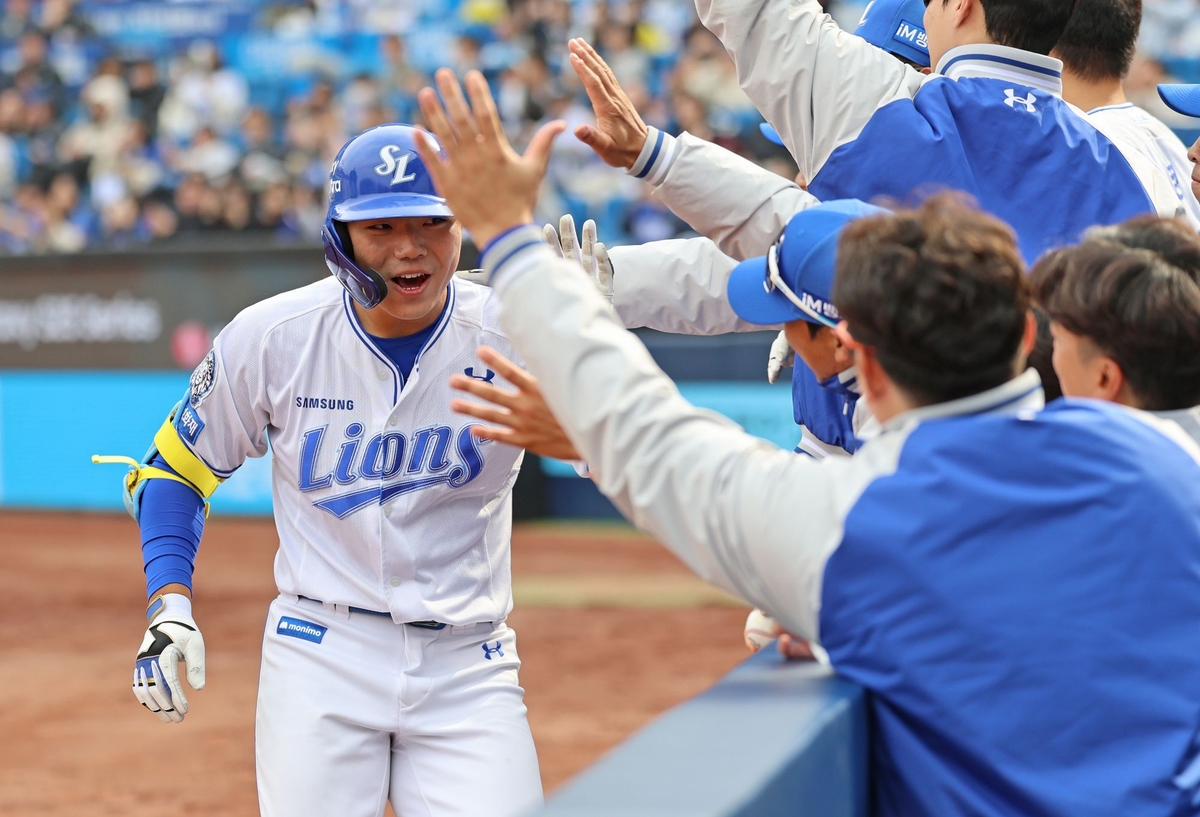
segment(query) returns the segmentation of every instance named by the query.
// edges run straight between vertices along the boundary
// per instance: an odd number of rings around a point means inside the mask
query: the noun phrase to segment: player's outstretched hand
[[[468,71],[465,78],[469,104],[453,71],[443,68],[436,71],[436,83],[445,103],[444,107],[433,88],[423,88],[418,96],[421,109],[429,128],[440,143],[442,153],[427,139],[418,139],[418,150],[433,179],[435,186],[459,221],[481,247],[509,228],[532,222],[537,193],[545,173],[553,139],[567,127],[563,121],[555,121],[542,126],[534,135],[523,156],[516,153],[506,140],[494,101],[483,75],[477,70]]]
[[[495,350],[485,346],[478,349],[478,358],[490,368],[517,387],[516,391],[505,390],[480,379],[455,374],[449,381],[452,388],[469,393],[491,405],[456,399],[451,401],[451,410],[494,424],[490,426],[473,426],[471,432],[474,436],[523,448],[537,455],[568,461],[581,460],[580,456],[544,400],[535,378]]]
[[[180,594],[167,594],[162,597],[164,603],[149,625],[136,658],[133,680],[133,692],[138,701],[165,722],[181,722],[188,711],[188,705],[178,673],[178,662],[184,662],[189,685],[196,691],[205,686],[205,652],[203,638],[191,614],[191,600]]]
[[[785,332],[780,331],[770,348],[767,371],[768,381],[773,384],[777,381],[779,375],[784,368],[791,368],[794,364],[794,351],[788,343]]]
[[[602,296],[611,303],[613,299],[613,268],[606,246],[597,240],[597,228],[594,220],[589,219],[584,222],[581,241],[577,241],[574,220],[570,214],[561,216],[558,231],[550,224],[543,225],[543,235],[547,243],[562,257],[579,265],[592,281]]]
[[[648,127],[619,83],[611,69],[590,44],[578,37],[568,42],[570,64],[582,82],[593,108],[597,122],[596,126],[578,125],[574,131],[575,136],[594,150],[601,159],[609,165],[628,169],[633,166],[645,143],[648,133]]]

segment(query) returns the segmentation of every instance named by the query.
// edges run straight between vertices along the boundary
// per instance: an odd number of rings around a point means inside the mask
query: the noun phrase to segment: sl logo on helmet
[[[385,176],[393,174],[389,184],[394,185],[405,182],[413,181],[416,177],[413,173],[406,174],[407,165],[413,154],[396,145],[386,145],[380,149],[379,154],[382,164],[375,166],[374,170],[378,175]]]

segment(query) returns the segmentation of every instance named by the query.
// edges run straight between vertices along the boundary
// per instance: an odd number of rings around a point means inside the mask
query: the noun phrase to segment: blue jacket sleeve
[[[140,525],[144,566],[147,585],[147,598],[151,597],[163,586],[173,583],[184,584],[190,591],[195,558],[205,522],[203,500],[197,492],[186,485],[167,479],[154,479],[147,482],[141,498]],[[175,473],[160,455],[156,455],[150,465]]]

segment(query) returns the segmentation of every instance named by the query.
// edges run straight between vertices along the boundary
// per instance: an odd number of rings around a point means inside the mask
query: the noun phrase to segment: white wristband
[[[147,609],[147,619],[151,622],[163,615],[192,619],[192,600],[183,594],[175,593],[157,594],[150,602]]]

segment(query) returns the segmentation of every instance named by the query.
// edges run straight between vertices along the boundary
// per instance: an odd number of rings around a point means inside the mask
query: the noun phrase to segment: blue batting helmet
[[[387,291],[387,284],[377,271],[360,267],[355,261],[345,224],[349,222],[388,218],[417,217],[449,217],[453,215],[443,198],[438,195],[430,175],[416,149],[418,129],[402,124],[386,124],[367,130],[350,140],[335,158],[330,174],[329,203],[322,238],[327,266],[355,300],[365,308],[372,308],[382,301]]]

